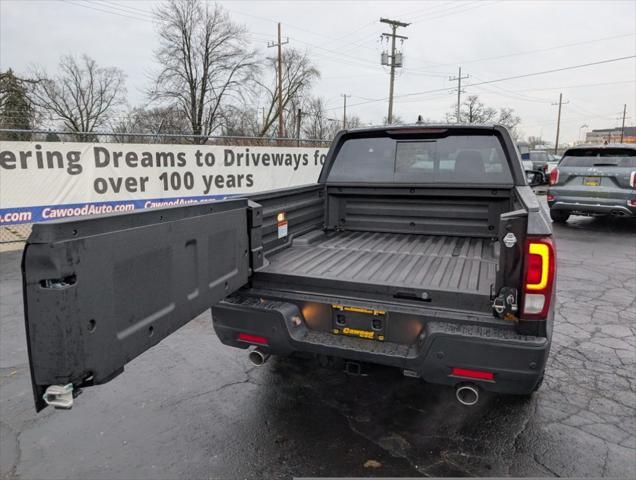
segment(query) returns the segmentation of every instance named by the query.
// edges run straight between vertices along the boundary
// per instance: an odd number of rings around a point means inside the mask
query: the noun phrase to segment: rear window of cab
[[[513,181],[507,159],[499,139],[494,135],[449,135],[444,137],[420,139],[403,139],[386,136],[346,139],[340,147],[328,176],[328,182],[367,183],[381,182],[392,183],[416,183],[483,184],[512,185]]]

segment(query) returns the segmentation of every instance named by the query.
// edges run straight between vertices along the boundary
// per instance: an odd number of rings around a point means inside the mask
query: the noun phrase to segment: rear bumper
[[[295,326],[294,317],[302,318],[302,314],[295,304],[280,301],[226,300],[214,306],[212,312],[214,328],[222,343],[239,348],[248,348],[251,344],[237,339],[240,332],[266,337],[268,345],[259,347],[268,354],[287,355],[299,352],[343,358],[354,361],[376,363],[413,371],[426,382],[452,386],[469,381],[488,391],[507,394],[527,394],[533,391],[543,373],[551,342],[548,338],[519,335],[508,329],[451,323],[442,321],[430,321],[425,324],[415,343],[411,345],[377,341],[334,335],[327,331],[310,330],[303,321]],[[494,372],[494,380],[478,380],[451,376],[452,367]]]
[[[609,214],[625,216],[636,216],[636,206],[630,205],[628,198],[608,198],[586,197],[563,196],[551,190],[547,193],[554,195],[554,199],[548,202],[549,208],[553,210],[562,210],[572,212],[588,214]]]

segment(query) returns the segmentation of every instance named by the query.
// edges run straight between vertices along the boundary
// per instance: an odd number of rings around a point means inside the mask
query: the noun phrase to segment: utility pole
[[[556,134],[556,140],[554,152],[557,155],[559,142],[560,129],[561,113],[562,105],[565,104],[569,103],[569,101],[565,102],[562,101],[562,93],[560,93],[559,99],[559,103],[552,103],[553,106],[558,105],[557,129]]]
[[[346,129],[347,127],[347,110],[346,112],[347,106],[347,97],[351,97],[351,95],[343,94],[340,95],[342,96],[344,101],[343,110],[343,129]]]
[[[459,67],[458,76],[456,77],[449,77],[449,81],[458,81],[457,94],[457,100],[456,115],[457,123],[460,123],[460,115],[461,97],[461,93],[464,93],[461,88],[461,82],[463,79],[467,79],[471,76],[467,75],[462,78],[461,67]]]
[[[277,58],[278,82],[277,80],[278,88],[278,106],[279,128],[279,138],[285,138],[283,117],[282,98],[282,45],[289,43],[289,39],[282,43],[281,34],[281,24],[279,21],[277,30],[278,36],[278,40],[276,43],[272,42],[268,42],[267,48],[276,47],[278,52]]]
[[[296,117],[297,123],[296,133],[297,139],[297,146],[300,146],[301,123],[302,115],[302,110],[298,107],[297,114],[297,119]]]
[[[382,37],[389,38],[391,39],[391,54],[389,55],[383,53],[381,57],[381,64],[384,65],[390,66],[390,77],[389,100],[387,123],[391,125],[393,117],[393,104],[394,86],[395,68],[403,66],[403,57],[401,52],[396,55],[395,41],[397,37],[403,41],[409,38],[407,37],[396,34],[397,28],[402,27],[406,27],[411,24],[395,20],[391,20],[386,18],[380,18],[380,23],[385,23],[391,26],[392,32],[390,33],[382,33]],[[390,57],[390,64],[388,61]]]
[[[622,118],[621,135],[620,139],[620,143],[623,143],[624,137],[625,122],[626,116],[626,104],[624,104],[624,106]]]

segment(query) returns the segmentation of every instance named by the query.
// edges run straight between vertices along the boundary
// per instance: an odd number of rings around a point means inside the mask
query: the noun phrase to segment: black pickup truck
[[[554,308],[555,252],[550,222],[527,183],[519,156],[507,130],[499,126],[418,125],[359,129],[340,132],[333,142],[317,183],[205,204],[35,224],[23,256],[24,304],[33,389],[37,411],[48,405],[69,409],[81,388],[105,383],[123,371],[126,364],[211,306],[214,328],[223,344],[247,350],[251,362],[262,365],[269,355],[295,355],[339,359],[354,374],[366,362],[393,366],[424,381],[455,387],[458,400],[465,405],[477,403],[480,389],[499,393],[529,395],[540,386],[550,346]]]

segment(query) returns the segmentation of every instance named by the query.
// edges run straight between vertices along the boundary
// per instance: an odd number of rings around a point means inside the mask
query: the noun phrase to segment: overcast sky
[[[378,123],[386,116],[389,81],[388,68],[380,66],[380,33],[388,29],[378,21],[381,16],[412,23],[398,32],[409,37],[403,44],[404,66],[397,75],[395,114],[410,122],[421,116],[441,121],[457,98],[448,76],[456,76],[459,65],[470,78],[464,81],[467,94],[477,94],[489,107],[513,107],[521,117],[523,135],[540,135],[554,142],[558,107],[552,105],[563,91],[562,133],[562,140],[572,142],[587,129],[619,126],[623,105],[627,103],[628,124],[636,124],[636,62],[634,58],[580,68],[471,86],[473,84],[636,55],[636,0],[615,1],[325,1],[220,1],[235,21],[246,25],[254,45],[266,56],[275,53],[265,45],[276,36],[276,22],[281,22],[290,46],[308,51],[323,76],[313,91],[327,99],[333,118],[342,118],[342,93],[350,94],[349,111],[368,123]],[[154,68],[153,51],[158,41],[151,14],[158,1],[150,0],[0,0],[0,69],[12,68],[22,75],[37,63],[53,74],[60,54],[85,52],[104,66],[119,66],[127,75],[128,98],[132,105],[143,105],[148,75]]]

